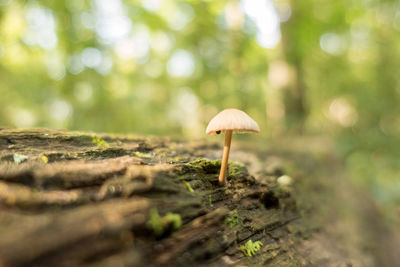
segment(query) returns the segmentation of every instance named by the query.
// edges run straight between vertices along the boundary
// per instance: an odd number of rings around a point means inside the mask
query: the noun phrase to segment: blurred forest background
[[[222,0],[218,1],[128,0],[28,0],[0,0],[0,126],[64,128],[78,130],[177,136],[202,139],[207,122],[221,109],[231,107],[243,109],[259,123],[262,130],[260,138],[267,140],[300,135],[332,137],[339,152],[345,160],[353,183],[371,194],[390,222],[395,223],[400,216],[400,115],[400,2],[393,0]]]

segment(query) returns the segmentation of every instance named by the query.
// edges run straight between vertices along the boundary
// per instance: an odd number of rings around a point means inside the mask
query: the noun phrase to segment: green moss
[[[235,209],[232,215],[227,217],[225,220],[225,222],[230,226],[228,227],[232,228],[237,225],[239,221],[239,217],[237,209],[236,211]]]
[[[86,151],[82,153],[76,153],[76,155],[80,158],[110,158],[114,157],[127,155],[128,153],[125,149],[117,147],[108,147],[110,148],[103,149]]]
[[[186,162],[186,166],[192,167],[200,169],[206,173],[209,174],[215,174],[219,173],[221,166],[221,161],[220,159],[216,160],[209,160],[201,158],[198,159],[187,163]],[[248,172],[244,164],[232,161],[228,161],[228,167],[229,175],[235,176],[241,174],[248,174]]]
[[[137,157],[144,158],[150,158],[153,156],[149,153],[144,153],[136,151],[137,152],[132,153]]]
[[[158,237],[159,237],[169,230],[173,230],[174,231],[180,228],[182,224],[181,216],[179,214],[173,213],[168,212],[165,216],[161,217],[160,217],[157,209],[153,207],[150,211],[149,215],[149,219],[147,223],[147,228],[151,230],[157,238]]]
[[[44,163],[48,163],[49,160],[47,156],[43,155],[41,158],[42,162]]]
[[[93,136],[92,139],[92,143],[96,144],[97,146],[104,147],[108,147],[109,145],[106,141],[101,138],[97,136]]]
[[[178,156],[174,156],[176,157],[172,157],[168,158],[168,162],[173,163],[177,163],[183,160],[182,159],[182,158]]]
[[[201,158],[198,159],[187,163],[186,164],[186,165],[191,167],[198,168],[202,170],[207,173],[218,173],[220,169],[221,164],[221,160],[209,160]]]
[[[237,162],[231,161],[228,162],[229,166],[229,175],[235,176],[241,174],[248,174],[247,167],[246,169],[245,165]]]
[[[189,191],[189,192],[193,193],[194,191],[192,187],[191,186],[187,181],[184,180],[182,181],[184,185],[185,183],[185,185]]]
[[[245,244],[246,245],[241,245],[238,249],[242,251],[247,257],[250,257],[254,255],[258,252],[263,245],[264,244],[260,241],[257,241],[253,243],[253,241],[252,240],[248,240]]]
[[[122,148],[118,147],[98,148],[93,148],[95,149],[79,152],[54,152],[46,153],[45,157],[46,156],[48,160],[48,162],[53,162],[63,160],[73,160],[82,159],[89,160],[96,159],[113,158],[126,155],[130,153],[129,152]]]

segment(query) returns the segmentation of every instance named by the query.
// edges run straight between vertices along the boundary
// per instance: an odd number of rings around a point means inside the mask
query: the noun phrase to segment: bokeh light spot
[[[94,0],[94,11],[96,15],[96,21],[95,28],[96,32],[100,38],[100,42],[107,44],[111,44],[126,37],[130,32],[132,28],[132,24],[129,18],[124,14],[123,9],[123,3],[119,0],[115,0],[111,1],[107,0]]]
[[[195,63],[194,58],[191,53],[185,50],[176,50],[168,61],[167,66],[167,70],[169,74],[173,77],[187,77],[192,75],[195,69]]]
[[[70,104],[67,101],[63,100],[56,100],[52,102],[49,107],[49,116],[57,121],[63,121],[67,119],[70,116],[72,112],[72,108]]]
[[[11,112],[12,116],[12,120],[13,124],[17,127],[32,127],[36,122],[36,118],[34,114],[30,111],[26,109],[22,108],[12,108],[10,112]]]
[[[74,95],[76,99],[80,102],[85,102],[89,101],[92,97],[93,93],[93,89],[90,83],[86,82],[80,82],[76,84],[74,88]]]
[[[161,6],[162,2],[162,0],[142,0],[142,4],[145,9],[149,11],[154,12],[158,10]]]
[[[67,67],[68,71],[72,74],[77,75],[83,71],[85,66],[83,64],[81,60],[81,56],[76,54],[71,56],[70,56],[68,60],[68,64]]]
[[[354,107],[352,106],[348,100],[343,97],[339,97],[341,98],[336,98],[331,101],[329,105],[327,117],[333,121],[344,127],[347,127],[352,126],[357,122],[358,118],[358,114]]]
[[[48,50],[56,47],[58,40],[55,30],[55,20],[52,11],[48,9],[39,7],[33,7],[31,8],[27,8],[25,17],[26,17],[28,27],[27,28],[25,34],[24,32],[23,40],[26,44],[31,46],[38,45],[44,49]]]
[[[343,38],[339,35],[335,33],[324,33],[320,38],[320,46],[323,51],[333,55],[339,55],[343,53],[344,52],[346,48],[346,44]]]
[[[91,68],[95,68],[100,65],[100,64],[102,60],[102,54],[99,49],[91,47],[87,48],[86,48],[82,51],[81,56],[82,63],[87,67]]]
[[[261,47],[268,48],[272,48],[276,46],[279,42],[281,37],[280,26],[279,22],[280,20],[276,11],[271,1],[269,0],[262,1],[246,0],[241,0],[240,2],[241,8],[246,15],[253,20],[256,25],[258,29],[257,38],[256,36],[257,42]]]

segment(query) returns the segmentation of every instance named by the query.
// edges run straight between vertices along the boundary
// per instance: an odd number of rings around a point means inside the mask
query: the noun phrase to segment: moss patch
[[[234,176],[241,174],[247,175],[248,173],[247,169],[244,164],[238,163],[239,162],[229,161],[228,163],[228,167],[229,175]]]
[[[186,165],[191,167],[198,168],[202,170],[206,173],[218,173],[220,169],[221,165],[221,160],[208,160],[203,158],[199,158],[199,159],[189,162]]]
[[[48,163],[49,160],[47,156],[43,155],[42,157],[41,155],[41,161],[44,163]]]
[[[186,166],[192,167],[200,169],[206,173],[209,174],[215,174],[219,173],[221,166],[221,161],[220,159],[216,160],[208,160],[203,158],[199,158],[199,159],[186,163]],[[232,161],[228,161],[228,167],[229,175],[231,175],[235,176],[240,174],[244,174],[247,175],[248,173],[247,169],[244,164]]]
[[[104,147],[109,147],[109,144],[104,140],[98,136],[93,136],[92,139],[92,143],[96,144],[97,146]]]
[[[149,220],[147,221],[147,225],[148,229],[152,231],[156,237],[160,237],[172,231],[179,229],[182,225],[181,215],[174,213],[167,213],[165,216],[161,217],[160,216],[157,209],[153,207],[150,211],[149,216]]]
[[[144,153],[136,151],[135,153],[134,151],[133,155],[137,156],[135,157],[146,158],[152,158],[152,155],[149,153]]]

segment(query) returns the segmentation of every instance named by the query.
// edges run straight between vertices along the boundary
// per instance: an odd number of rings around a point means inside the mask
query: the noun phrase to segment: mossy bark
[[[97,135],[90,133],[36,129],[29,130],[9,129],[0,129],[0,266],[80,266],[84,265],[111,266],[121,265],[126,266],[291,266],[308,265],[311,261],[312,255],[304,255],[299,248],[304,238],[315,229],[304,221],[304,214],[290,188],[277,184],[277,178],[286,172],[272,163],[258,170],[257,179],[241,164],[230,161],[226,186],[218,186],[220,145],[200,141],[194,142],[123,135]],[[248,257],[238,248],[249,240],[259,241],[264,244],[254,256]]]

